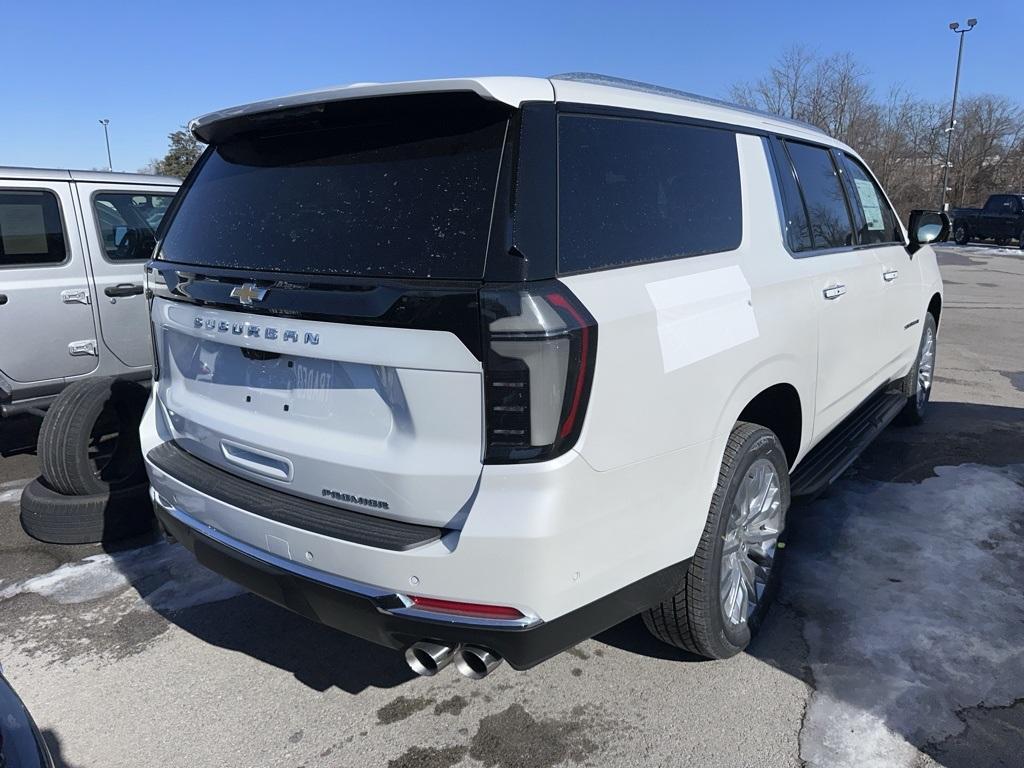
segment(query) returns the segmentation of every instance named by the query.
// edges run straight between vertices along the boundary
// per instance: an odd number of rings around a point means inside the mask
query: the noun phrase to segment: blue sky
[[[106,166],[100,117],[109,117],[114,169],[135,170],[166,150],[166,134],[197,114],[237,103],[335,84],[463,75],[552,73],[585,70],[638,79],[721,97],[735,81],[756,79],[787,46],[799,42],[823,52],[850,51],[871,73],[874,86],[881,93],[897,82],[928,99],[949,99],[955,62],[956,36],[947,29],[948,21],[975,16],[981,21],[966,43],[962,92],[996,92],[1024,102],[1024,4],[1020,0],[800,2],[602,2],[376,2],[192,2],[188,0],[69,2],[0,0],[0,49],[4,68],[0,84],[0,164],[86,168]]]

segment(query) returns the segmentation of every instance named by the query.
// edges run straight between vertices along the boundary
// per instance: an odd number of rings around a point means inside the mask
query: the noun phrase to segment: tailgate
[[[177,444],[196,457],[239,476],[300,496],[382,517],[445,527],[462,527],[462,511],[474,493],[482,468],[482,365],[454,334],[444,331],[300,320],[199,306],[156,298],[151,311],[161,374],[155,390]]]

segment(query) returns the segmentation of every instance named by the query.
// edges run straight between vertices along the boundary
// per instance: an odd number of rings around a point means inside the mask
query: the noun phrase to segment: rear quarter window
[[[560,116],[558,129],[559,175],[559,270],[563,273],[581,272],[737,249],[742,239],[742,203],[736,136],[731,130],[643,119],[567,114]]]

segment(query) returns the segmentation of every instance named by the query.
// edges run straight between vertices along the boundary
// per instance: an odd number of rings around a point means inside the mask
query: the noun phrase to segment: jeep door
[[[85,259],[69,181],[20,179],[0,181],[0,372],[16,382],[42,382],[87,374],[97,366],[96,338]]]
[[[144,264],[152,255],[157,227],[173,198],[175,188],[166,186],[128,186],[106,183],[78,182],[77,195],[83,213],[82,222],[94,280],[102,343],[125,366],[134,368],[150,366],[151,360],[147,304],[144,294]]]

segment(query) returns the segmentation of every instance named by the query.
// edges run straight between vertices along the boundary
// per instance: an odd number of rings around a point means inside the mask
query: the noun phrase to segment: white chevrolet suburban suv
[[[930,243],[949,234],[942,214],[916,211],[906,233],[884,193],[855,152],[811,127],[669,90],[596,76],[568,75],[550,78],[479,78],[351,86],[256,103],[200,117],[190,128],[209,147],[167,215],[147,275],[155,349],[154,395],[143,420],[142,438],[157,515],[167,533],[194,551],[199,561],[274,602],[343,631],[404,651],[413,670],[431,675],[451,661],[468,677],[483,677],[504,659],[525,669],[639,612],[658,639],[711,658],[728,657],[744,649],[765,614],[776,584],[790,498],[818,494],[893,418],[922,419],[931,385],[943,287]]]

